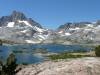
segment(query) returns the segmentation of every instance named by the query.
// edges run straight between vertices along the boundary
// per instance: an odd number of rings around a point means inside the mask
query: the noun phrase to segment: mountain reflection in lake
[[[25,63],[29,64],[34,63],[38,63],[44,61],[45,57],[40,56],[37,54],[35,53],[40,53],[38,52],[43,53],[49,52],[50,54],[50,52],[53,53],[58,53],[66,51],[68,52],[72,52],[75,51],[73,52],[80,50],[87,51],[91,50],[91,47],[78,45],[67,45],[53,44],[34,44],[36,45],[32,44],[25,44],[27,45],[24,44],[22,45],[14,45],[4,46],[0,46],[0,57],[4,62],[6,60],[10,53],[14,53],[15,54],[17,59],[17,63]]]

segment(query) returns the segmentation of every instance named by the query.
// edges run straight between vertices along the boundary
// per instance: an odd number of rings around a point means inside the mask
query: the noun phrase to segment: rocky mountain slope
[[[4,16],[0,18],[0,39],[12,41],[19,43],[51,43],[68,44],[99,44],[100,42],[100,20],[99,20],[96,22],[87,22],[71,23],[67,23],[63,25],[59,26],[60,27],[56,30],[53,30],[47,29],[43,27],[38,23],[35,21],[31,19],[33,18],[28,18],[21,12],[13,11],[11,15],[7,16]]]
[[[33,64],[34,65],[29,65],[23,68],[21,68],[23,69],[16,74],[17,75],[100,75],[100,58],[91,57],[87,57],[85,58],[80,58],[71,60],[67,60],[66,62],[66,60],[57,62],[54,62],[50,61],[35,65]]]
[[[73,23],[67,23],[63,25],[61,25],[58,29],[58,34],[61,36],[59,37],[64,39],[62,40],[69,42],[70,43],[74,43],[87,44],[96,43],[100,43],[100,21],[99,20],[96,22],[91,23],[93,22],[87,22]]]
[[[14,41],[20,43],[39,43],[47,37],[46,34],[48,33],[47,29],[42,28],[42,26],[41,25],[30,18],[27,18],[23,13],[15,11],[13,11],[11,15],[7,16],[4,16],[0,18],[0,39],[4,39]]]

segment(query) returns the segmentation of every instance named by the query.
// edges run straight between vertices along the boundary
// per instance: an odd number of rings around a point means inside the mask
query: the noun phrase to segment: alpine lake
[[[17,61],[18,64],[27,63],[25,64],[39,63],[45,61],[46,59],[45,55],[49,54],[53,54],[65,52],[74,52],[83,51],[84,53],[84,51],[88,52],[92,50],[93,48],[94,47],[83,45],[68,45],[54,44],[17,44],[15,45],[6,45],[0,46],[0,59],[4,61],[5,62],[8,57],[11,53],[15,54]]]

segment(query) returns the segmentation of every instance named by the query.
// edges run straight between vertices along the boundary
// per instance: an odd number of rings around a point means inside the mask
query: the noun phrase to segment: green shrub
[[[97,57],[100,57],[100,45],[95,48],[95,53]]]
[[[49,55],[48,57],[52,60],[64,59],[71,58],[77,58],[86,57],[83,55],[75,55],[68,53],[59,53],[61,54],[53,55]]]
[[[3,43],[1,39],[0,41],[0,45],[1,47]]]
[[[4,65],[1,61],[2,70],[0,71],[0,75],[15,75],[15,70],[17,66],[16,61],[15,55],[14,54],[10,54],[8,58],[7,59],[7,63],[5,64]]]

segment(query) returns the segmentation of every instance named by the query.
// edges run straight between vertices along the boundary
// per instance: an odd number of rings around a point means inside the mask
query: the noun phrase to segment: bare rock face
[[[69,60],[66,60],[55,62],[50,61],[35,65],[29,65],[25,67],[15,75],[100,75],[100,58],[91,57],[87,57],[85,58],[81,58]]]
[[[10,14],[12,15],[4,16],[0,17],[0,39],[2,39],[12,41],[19,43],[39,43],[45,39],[47,38],[45,37],[49,34],[44,34],[44,32],[49,32],[44,28],[39,24],[39,23],[35,21],[31,18],[27,18],[24,14],[24,13],[18,11],[14,11]]]

